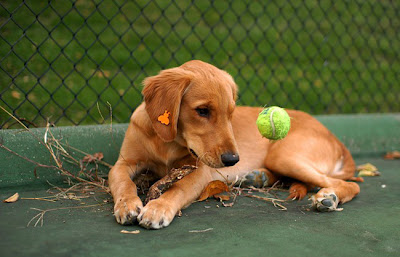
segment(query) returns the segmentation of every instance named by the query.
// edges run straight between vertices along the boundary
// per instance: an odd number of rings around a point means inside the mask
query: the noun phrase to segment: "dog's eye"
[[[196,111],[197,112],[199,116],[203,117],[207,117],[208,118],[210,114],[210,110],[207,108],[197,108]]]

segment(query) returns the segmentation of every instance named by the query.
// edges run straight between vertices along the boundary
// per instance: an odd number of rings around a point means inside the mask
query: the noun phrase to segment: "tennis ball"
[[[288,134],[290,127],[290,118],[288,114],[284,109],[277,106],[272,106],[263,110],[259,115],[256,122],[258,129],[262,136],[269,139],[276,140],[283,139]]]

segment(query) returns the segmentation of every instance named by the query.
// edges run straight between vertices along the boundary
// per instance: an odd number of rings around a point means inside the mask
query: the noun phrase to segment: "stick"
[[[97,204],[84,206],[81,206],[65,207],[42,210],[37,208],[32,208],[30,209],[38,211],[40,212],[36,215],[28,222],[27,226],[28,228],[31,223],[31,222],[35,220],[35,218],[37,219],[34,225],[35,228],[39,223],[40,221],[42,227],[43,225],[43,223],[44,215],[48,212],[60,210],[73,209],[77,209],[93,207],[100,206],[104,205],[104,203],[101,204]]]
[[[207,232],[213,230],[213,228],[207,228],[209,229],[199,230],[194,230],[188,231],[191,233],[200,233]]]
[[[266,201],[272,202],[276,208],[276,206],[277,206],[281,208],[280,210],[287,210],[287,208],[278,202],[285,202],[285,200],[277,199],[275,198],[263,197],[255,195],[244,194],[244,196],[253,198],[260,199]]]
[[[0,144],[0,147],[13,154],[25,160],[38,166],[39,167],[49,168],[58,169],[58,167],[53,165],[47,165],[36,162],[15,152],[4,145],[2,144]]]
[[[152,185],[150,188],[146,198],[145,203],[146,204],[151,200],[156,199],[160,197],[162,193],[172,186],[172,184],[179,180],[180,180],[187,175],[193,172],[193,171],[198,168],[195,166],[189,165],[185,165],[181,168],[177,169],[173,169],[165,176]]]

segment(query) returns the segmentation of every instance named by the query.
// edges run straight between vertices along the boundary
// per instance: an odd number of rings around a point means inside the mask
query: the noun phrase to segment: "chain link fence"
[[[94,124],[108,122],[128,122],[131,113],[141,102],[141,82],[146,76],[155,75],[162,69],[178,66],[191,59],[200,59],[228,71],[235,79],[240,89],[238,104],[255,106],[276,105],[304,110],[313,114],[376,112],[400,112],[400,2],[383,0],[379,1],[356,0],[256,1],[251,0],[235,1],[176,1],[76,0],[51,1],[34,0],[18,1],[0,1],[0,104],[28,126],[44,126],[47,120],[58,125]],[[15,121],[4,112],[0,111],[0,126],[7,128],[15,126]]]

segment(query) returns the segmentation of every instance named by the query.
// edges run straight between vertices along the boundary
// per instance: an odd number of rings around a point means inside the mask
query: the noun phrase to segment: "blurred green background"
[[[131,113],[141,102],[141,82],[146,76],[155,75],[162,69],[178,66],[189,60],[200,59],[228,71],[235,79],[240,88],[238,104],[255,106],[274,105],[299,109],[315,114],[380,112],[400,112],[400,15],[400,1],[342,1],[307,0],[303,1],[182,1],[151,1],[88,0],[68,1],[15,0],[0,2],[0,105],[12,112],[16,117],[32,122],[31,126],[44,126],[47,119],[58,125],[95,124],[109,122],[111,108],[114,122],[128,122]],[[3,128],[15,127],[14,122],[8,115],[0,110],[0,124]]]

